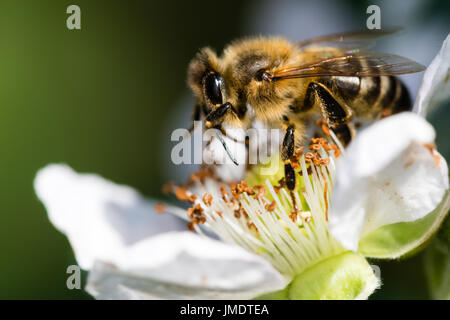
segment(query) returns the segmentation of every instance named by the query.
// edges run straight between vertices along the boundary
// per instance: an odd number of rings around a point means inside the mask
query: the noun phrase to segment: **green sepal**
[[[289,284],[287,287],[281,290],[276,291],[264,294],[255,298],[255,300],[288,300],[289,298]]]
[[[342,300],[365,299],[380,285],[379,281],[368,262],[362,255],[352,252],[347,252],[331,257],[319,262],[295,277],[289,286],[289,299],[298,300]]]
[[[430,293],[433,299],[441,299],[450,300],[450,217],[447,217],[437,236],[433,240],[430,245],[426,250],[424,256],[424,260],[425,272]]]
[[[450,200],[449,191],[447,191],[438,207],[432,212],[423,218],[412,222],[404,222],[388,225],[381,227],[361,238],[359,244],[358,251],[366,257],[384,259],[397,259],[401,257],[407,257],[423,248],[435,233],[446,216],[450,206]]]

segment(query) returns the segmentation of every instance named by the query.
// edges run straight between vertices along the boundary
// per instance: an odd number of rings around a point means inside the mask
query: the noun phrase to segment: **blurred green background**
[[[407,30],[425,30],[423,40],[409,33],[419,51],[413,50],[419,62],[427,65],[439,49],[449,29],[449,1],[394,1],[369,1],[315,1],[311,8],[311,1],[161,1],[36,1],[0,0],[0,172],[0,299],[53,299],[90,298],[81,290],[67,290],[66,285],[66,267],[75,262],[67,239],[50,225],[44,209],[35,196],[32,183],[37,170],[50,162],[63,162],[82,172],[96,172],[111,180],[134,186],[147,196],[161,197],[160,186],[175,175],[168,164],[171,130],[179,126],[188,127],[191,110],[185,80],[187,64],[199,48],[205,45],[221,50],[226,43],[239,36],[262,33],[285,35],[295,40],[326,33],[365,28],[365,9],[370,4],[379,4],[382,11],[382,25],[401,25]],[[404,262],[380,263],[384,286],[373,298],[428,298],[420,254]],[[439,130],[439,146],[449,160],[450,150],[445,141],[450,137],[446,124],[449,114],[434,118]],[[71,4],[80,5],[82,30],[66,29],[66,8]],[[296,13],[300,17],[308,16],[309,9],[330,19],[296,19]],[[403,44],[400,54],[412,50]],[[412,86],[416,91],[420,75]]]

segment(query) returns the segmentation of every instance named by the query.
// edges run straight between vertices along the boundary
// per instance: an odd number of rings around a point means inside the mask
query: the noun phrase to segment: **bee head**
[[[235,42],[225,49],[223,60],[225,65],[227,77],[233,79],[236,88],[244,93],[240,95],[245,99],[245,103],[256,107],[268,104],[276,104],[285,99],[286,90],[291,90],[291,81],[273,81],[272,76],[272,71],[291,62],[296,56],[296,51],[290,42],[282,38],[270,38],[258,37],[256,38],[246,39]]]
[[[223,70],[221,62],[214,51],[209,48],[203,48],[190,63],[188,71],[188,83],[197,100],[205,109],[205,114],[226,102],[226,83],[222,74]]]

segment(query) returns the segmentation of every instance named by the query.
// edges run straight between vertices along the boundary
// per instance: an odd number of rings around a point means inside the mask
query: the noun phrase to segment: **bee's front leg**
[[[222,123],[223,119],[228,111],[231,110],[232,112],[232,107],[231,103],[227,102],[220,106],[216,109],[212,111],[207,115],[205,120],[205,124],[207,128],[210,128],[217,125]]]
[[[221,135],[217,135],[217,139],[218,138],[222,144],[228,156],[236,166],[239,164],[229,149],[223,137],[223,135],[235,142],[240,142],[233,137],[229,136],[226,131],[222,126],[224,121],[225,115],[229,112],[235,113],[233,106],[230,102],[226,102],[207,114],[205,120],[205,126],[208,128],[214,128],[220,130]]]
[[[283,162],[284,162],[285,178],[286,185],[290,193],[293,205],[293,214],[295,215],[298,211],[296,200],[293,190],[295,189],[296,184],[296,180],[295,171],[291,163],[291,159],[294,155],[295,139],[294,132],[295,134],[295,127],[292,125],[288,125],[282,144],[281,155]]]

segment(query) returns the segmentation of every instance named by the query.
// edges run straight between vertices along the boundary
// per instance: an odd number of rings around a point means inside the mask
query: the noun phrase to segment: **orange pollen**
[[[177,199],[181,201],[185,201],[189,200],[189,195],[188,197],[187,190],[185,188],[179,187],[174,187],[174,192]]]
[[[324,158],[326,159],[320,159],[320,164],[321,166],[325,166],[329,165],[330,161],[330,159],[328,158]]]
[[[174,183],[172,182],[167,182],[169,183],[165,183],[162,187],[162,191],[164,194],[168,194],[168,193],[172,192],[174,185]]]
[[[299,157],[300,156],[303,154],[304,146],[302,146],[295,151],[295,156]]]
[[[188,229],[193,230],[195,224],[202,224],[206,222],[206,218],[203,214],[203,209],[200,204],[199,204],[187,209],[187,217],[191,220],[188,224]]]
[[[200,176],[199,174],[194,172],[195,173],[191,173],[189,176],[189,179],[194,182],[199,182],[200,180]]]
[[[266,204],[265,209],[271,212],[274,211],[277,205],[275,201],[273,201],[269,204]]]
[[[294,212],[289,216],[291,220],[295,223],[297,220],[297,214],[298,213]]]
[[[440,165],[440,158],[438,154],[435,151],[436,146],[434,142],[431,143],[423,145],[429,150],[435,161],[438,166]]]
[[[220,190],[222,195],[222,199],[226,202],[229,202],[228,195],[228,193],[223,185],[222,187],[221,185]]]
[[[197,201],[197,196],[194,194],[190,194],[188,197],[188,201],[191,203],[195,203],[196,199]]]
[[[325,120],[323,119],[319,119],[316,124],[320,127],[322,131],[326,136],[330,136],[331,134],[330,135],[330,130]]]
[[[330,147],[334,150],[334,154],[337,159],[340,156],[341,152],[341,151],[337,145],[334,144]]]
[[[211,206],[213,198],[211,194],[205,193],[203,196],[203,201],[207,206]]]
[[[194,231],[195,230],[194,225],[191,221],[187,223],[187,227],[190,231]]]
[[[266,190],[264,186],[261,185],[257,185],[252,188],[255,190],[256,190],[255,198],[261,198],[265,196],[266,192]]]
[[[258,232],[258,230],[256,226],[253,222],[248,221],[247,224],[248,228],[251,229],[252,229],[256,232]]]
[[[307,223],[311,221],[311,214],[308,212],[303,212],[301,215],[301,217],[305,223]]]
[[[155,207],[155,209],[157,213],[164,213],[166,208],[164,204],[158,203],[160,204],[156,204]]]
[[[327,196],[328,188],[328,184],[326,178],[322,172],[322,176],[324,180],[324,197],[326,213],[326,221],[328,221],[328,201]]]
[[[329,136],[331,135],[329,127],[325,124],[322,124],[321,127],[322,130],[325,135]]]

